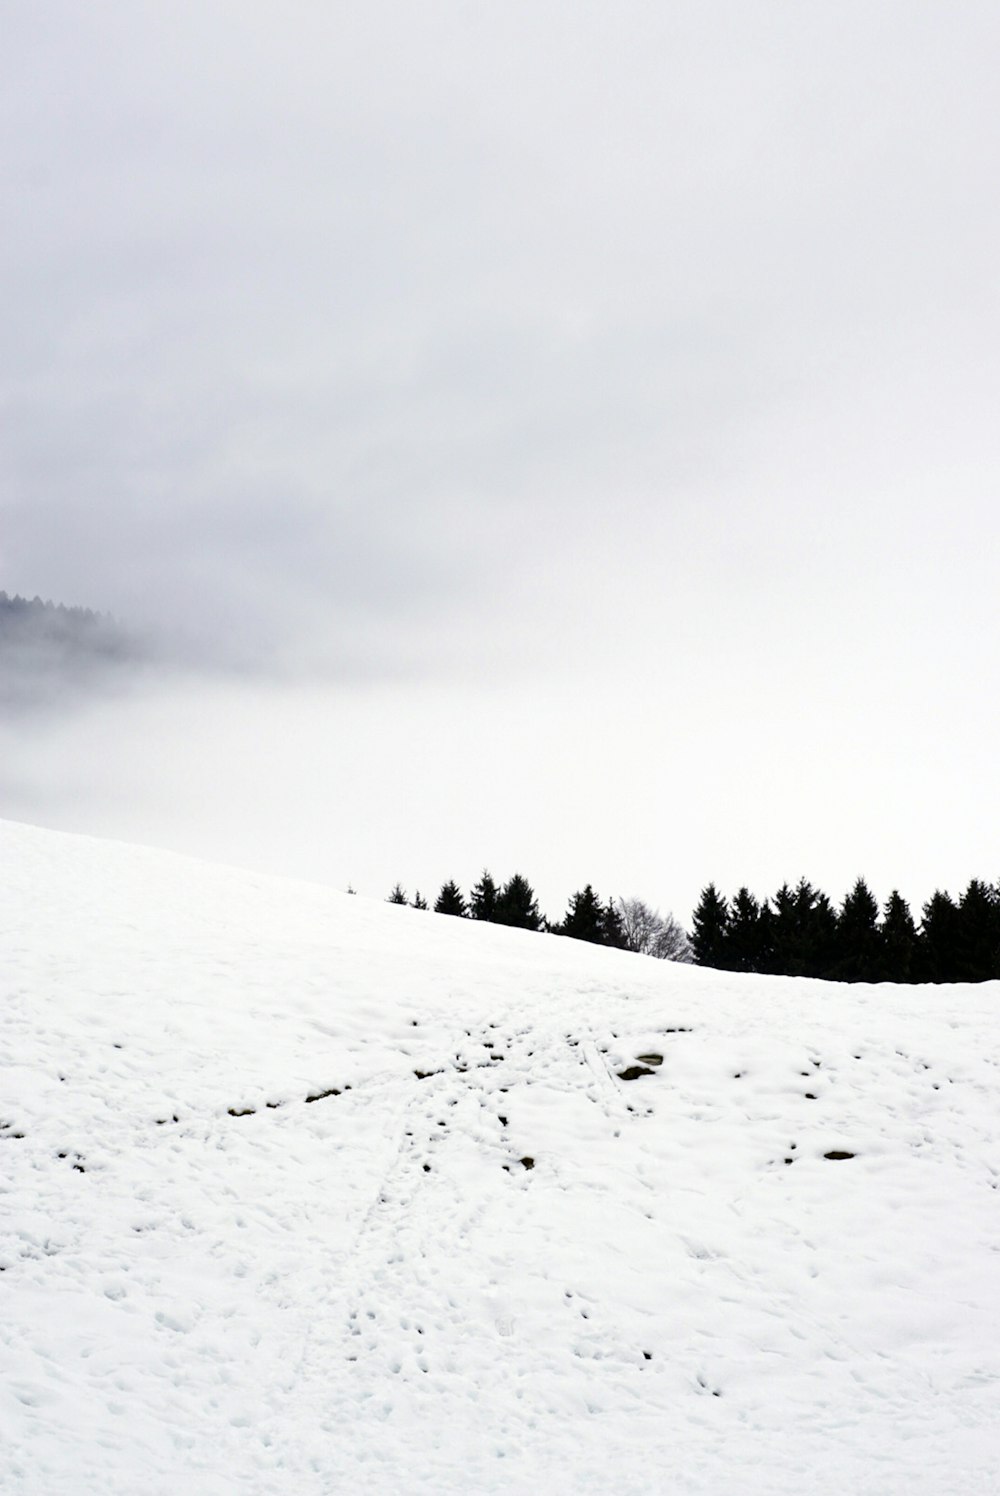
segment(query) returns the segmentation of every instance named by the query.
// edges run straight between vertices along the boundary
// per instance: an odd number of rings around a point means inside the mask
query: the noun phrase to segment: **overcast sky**
[[[67,716],[3,724],[0,814],[146,840],[384,893],[397,877],[412,887],[524,870],[554,918],[574,887],[639,893],[685,918],[707,879],[766,892],[805,873],[838,898],[857,874],[914,898],[1000,872],[998,847],[1000,302],[1000,10],[991,3],[618,3],[365,0],[365,4],[7,0],[0,53],[2,406],[0,589],[94,607],[184,636],[207,673]]]

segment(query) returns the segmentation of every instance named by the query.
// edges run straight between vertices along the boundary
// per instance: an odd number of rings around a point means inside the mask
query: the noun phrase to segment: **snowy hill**
[[[969,1496],[1000,1490],[1000,1155],[996,1146],[1000,987],[852,988],[677,967],[558,939],[457,921],[144,850],[0,823],[0,1490],[7,1496],[220,1496],[447,1493],[852,1493]]]

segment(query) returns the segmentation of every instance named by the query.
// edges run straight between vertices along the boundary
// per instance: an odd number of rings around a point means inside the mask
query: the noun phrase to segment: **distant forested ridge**
[[[803,877],[794,887],[784,884],[771,899],[758,900],[745,886],[729,901],[711,883],[704,889],[693,917],[692,944],[696,963],[722,970],[808,977],[847,982],[940,983],[1000,979],[1000,886],[973,879],[959,899],[939,890],[924,904],[918,924],[898,889],[880,906],[863,878],[859,878],[838,907],[820,890]]]
[[[146,652],[138,637],[109,615],[83,607],[60,605],[37,597],[30,599],[0,591],[0,700],[9,705],[32,705],[83,684],[93,683],[99,673],[113,671],[144,658]]]
[[[79,649],[110,657],[129,656],[135,652],[135,644],[112,616],[83,607],[58,604],[36,597],[30,599],[0,591],[0,646],[6,648],[21,645],[47,645],[57,649]]]

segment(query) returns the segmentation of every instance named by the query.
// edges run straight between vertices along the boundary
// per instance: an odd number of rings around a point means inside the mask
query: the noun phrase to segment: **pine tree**
[[[411,907],[418,910],[427,910],[428,906],[427,902],[418,889],[415,894],[414,898],[411,902]]]
[[[459,886],[455,881],[451,880],[443,885],[434,906],[435,912],[463,918],[467,912],[466,902]]]
[[[908,905],[898,890],[893,890],[884,908],[881,930],[880,950],[877,980],[898,983],[909,983],[917,980],[918,938],[914,922]]]
[[[691,941],[695,962],[700,965],[727,970],[728,960],[728,950],[729,910],[726,902],[711,882],[702,892],[699,903],[693,914],[693,927]]]
[[[849,982],[877,982],[881,963],[881,933],[879,927],[879,907],[864,879],[859,877],[843,902],[836,926],[834,941],[834,958],[829,974],[833,979]]]
[[[470,895],[469,914],[471,918],[486,921],[495,921],[498,895],[497,886],[489,872],[484,869],[479,881],[473,888]]]
[[[524,877],[518,873],[505,883],[497,896],[494,915],[495,922],[510,926],[537,931],[542,928],[543,921],[534,892]]]
[[[397,882],[387,899],[390,904],[401,905],[405,905],[409,902],[406,894],[400,883]]]

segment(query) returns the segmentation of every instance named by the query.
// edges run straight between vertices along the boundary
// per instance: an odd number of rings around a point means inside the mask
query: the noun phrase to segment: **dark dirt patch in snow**
[[[336,1097],[342,1094],[342,1092],[350,1089],[349,1085],[342,1088],[332,1087],[313,1093],[307,1095],[304,1101],[308,1104],[331,1097]]]

